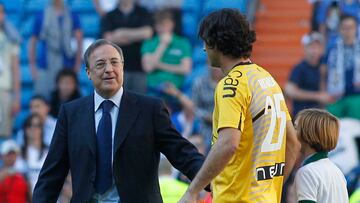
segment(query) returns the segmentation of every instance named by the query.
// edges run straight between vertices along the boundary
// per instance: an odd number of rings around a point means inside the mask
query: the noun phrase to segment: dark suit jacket
[[[162,202],[158,180],[158,166],[161,152],[167,157],[174,167],[181,171],[191,179],[195,176],[204,161],[204,157],[198,153],[197,149],[177,132],[171,123],[169,115],[162,102],[158,99],[139,95],[125,90],[121,101],[114,139],[114,148],[113,171],[116,187],[123,203],[140,203],[144,202],[155,203]],[[40,173],[39,178],[34,190],[33,197],[33,203],[56,202],[69,169],[72,177],[73,194],[72,201],[76,203],[88,202],[92,197],[95,191],[96,155],[96,140],[94,110],[94,96],[90,95],[64,105],[61,109],[48,155]]]

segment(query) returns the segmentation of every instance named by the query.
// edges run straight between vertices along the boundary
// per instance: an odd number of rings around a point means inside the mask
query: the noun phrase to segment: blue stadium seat
[[[69,3],[70,6],[73,11],[81,13],[84,12],[91,12],[95,13],[96,11],[94,6],[91,0],[72,0],[71,3]]]
[[[34,15],[30,15],[24,19],[25,20],[20,23],[20,32],[25,39],[29,37],[31,34],[33,29],[34,19],[35,21],[35,17]]]
[[[21,128],[22,128],[23,123],[29,114],[29,110],[27,109],[25,109],[23,110],[17,114],[17,116],[15,118],[13,125],[13,129],[16,131],[20,129]]]
[[[82,95],[88,95],[93,92],[93,89],[91,81],[89,80],[85,69],[85,65],[84,64],[81,68],[80,73],[79,71],[78,76],[80,88]]]
[[[197,37],[198,23],[198,19],[197,15],[190,13],[183,13],[182,18],[182,22],[183,34],[187,37],[193,42],[196,41]]]
[[[84,33],[84,37],[87,37],[98,38],[100,26],[100,19],[96,13],[92,13],[94,14],[86,14],[80,15],[81,26]]]
[[[198,64],[202,64],[206,63],[207,57],[207,56],[204,50],[204,46],[200,44],[198,45],[196,45],[193,49],[192,58],[193,60],[194,68],[197,68],[198,66]]]
[[[18,12],[22,10],[24,3],[23,5],[24,0],[7,0],[3,1],[0,1],[4,4],[5,10],[5,11],[7,14],[10,13]]]
[[[183,12],[191,12],[200,13],[200,12],[202,8],[202,4],[203,4],[201,0],[183,0],[182,9]]]
[[[32,97],[34,94],[33,90],[31,89],[33,88],[26,87],[22,87],[21,92],[21,107],[24,108],[28,108],[29,106],[30,101]]]
[[[11,24],[17,27],[18,27],[19,23],[20,17],[21,14],[17,12],[10,12],[6,14],[6,18],[10,23],[11,21]]]
[[[32,77],[30,69],[27,65],[22,65],[21,68],[21,83],[23,88],[28,87],[32,87],[33,83]]]
[[[204,15],[206,15],[211,12],[222,8],[234,8],[238,9],[242,12],[245,13],[247,5],[247,0],[209,0],[205,2],[204,9]]]
[[[23,64],[27,64],[28,62],[28,48],[29,40],[24,40],[24,38],[21,44],[20,51],[20,63]]]
[[[32,13],[36,13],[41,11],[44,10],[44,9],[48,4],[50,0],[28,0],[26,6],[25,4],[25,8],[26,12]]]
[[[82,65],[82,66],[78,74],[79,83],[82,84],[87,84],[89,81],[88,77],[86,72],[85,65]]]
[[[92,94],[94,92],[94,88],[90,85],[81,85],[80,87],[80,91],[83,96],[86,96]]]

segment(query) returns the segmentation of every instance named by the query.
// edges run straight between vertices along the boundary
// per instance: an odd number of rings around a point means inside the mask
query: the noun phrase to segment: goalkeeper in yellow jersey
[[[199,30],[199,36],[204,42],[209,61],[211,66],[220,68],[225,77],[218,83],[215,92],[215,105],[213,115],[213,146],[204,164],[184,195],[180,202],[195,202],[198,194],[205,186],[211,182],[213,193],[213,202],[239,203],[272,202],[276,203],[280,202],[283,182],[289,174],[294,164],[300,148],[284,99],[281,89],[272,76],[263,68],[253,63],[250,59],[253,43],[256,39],[255,32],[249,29],[249,25],[244,16],[237,10],[233,9],[221,9],[210,14],[202,20]]]

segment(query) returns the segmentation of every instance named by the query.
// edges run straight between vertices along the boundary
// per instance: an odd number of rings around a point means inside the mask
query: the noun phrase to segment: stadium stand
[[[203,14],[206,15],[211,12],[222,8],[232,8],[239,9],[242,13],[246,13],[246,9],[248,1],[244,0],[209,0],[204,2],[204,9]]]
[[[20,57],[21,73],[21,80],[22,88],[21,93],[22,97],[21,102],[22,109],[15,119],[14,126],[14,130],[18,130],[29,113],[28,107],[30,99],[33,95],[32,89],[33,85],[32,77],[28,65],[28,41],[31,34],[34,20],[37,14],[43,10],[50,0],[9,0],[7,1],[3,1],[6,9],[7,17],[19,30],[23,38],[23,41],[21,45]],[[98,38],[100,20],[91,1],[89,0],[65,0],[69,7],[79,15],[84,33],[84,37],[89,38]],[[87,78],[84,68],[79,74],[80,87],[83,94],[87,94],[93,90]]]
[[[302,55],[302,49],[300,40],[303,35],[309,31],[309,21],[311,13],[311,5],[306,1],[299,0],[289,1],[280,1],[262,0],[262,7],[259,12],[257,12],[255,27],[257,34],[257,41],[254,46],[253,59],[258,64],[266,68],[275,78],[282,87],[285,83],[293,65],[297,63]]]
[[[256,13],[256,20],[254,23],[254,28],[257,33],[257,40],[254,46],[253,51],[252,60],[259,65],[267,69],[283,87],[288,78],[289,73],[292,67],[300,60],[303,55],[303,50],[300,40],[302,36],[310,31],[310,19],[312,10],[309,1],[299,0],[288,1],[282,0],[261,0],[261,5],[259,9]],[[215,10],[222,8],[236,8],[245,13],[248,11],[248,5],[254,1],[252,0],[183,0],[181,11],[181,20],[182,34],[190,40],[192,47],[192,57],[193,63],[192,72],[186,77],[182,91],[187,95],[191,95],[191,87],[195,79],[205,74],[208,74],[208,68],[206,62],[207,58],[203,48],[203,44],[197,35],[197,31],[199,23],[203,16]],[[21,112],[17,114],[14,123],[14,131],[21,128],[24,120],[28,117],[30,100],[33,95],[33,81],[28,63],[28,43],[33,27],[34,20],[37,14],[43,10],[50,0],[2,0],[5,6],[7,19],[11,21],[19,30],[23,38],[20,54],[21,76]],[[64,0],[71,9],[79,15],[84,36],[84,47],[86,47],[95,39],[99,38],[100,24],[100,18],[96,12],[93,4],[91,0]],[[344,165],[343,161],[346,160],[347,168],[342,168],[343,172],[347,173],[354,168],[358,170],[359,166],[359,146],[359,142],[355,143],[354,138],[359,140],[360,134],[359,130],[355,128],[350,128],[355,132],[340,132],[340,135],[348,135],[344,141],[344,136],[340,138],[338,147],[330,155],[334,162],[340,165]],[[84,65],[78,75],[80,87],[83,96],[93,92],[93,88],[87,76]],[[344,13],[353,14],[357,14],[358,20],[360,15],[358,2],[355,7],[345,4],[339,4]],[[318,15],[326,19],[327,6],[334,0],[322,0]],[[354,160],[350,162],[343,158],[347,151],[351,151]],[[346,120],[341,120],[342,129],[349,129],[346,124]],[[360,172],[355,175],[349,174],[357,183]],[[336,2],[356,2],[350,1],[340,0]],[[359,123],[359,120],[353,120],[353,122]],[[354,185],[354,189],[358,189],[357,185]],[[355,126],[359,124],[351,124],[350,126]]]
[[[28,104],[32,94],[33,83],[29,67],[28,66],[28,40],[31,34],[34,21],[37,14],[43,10],[50,0],[12,0],[10,1],[4,1],[8,19],[15,25],[18,27],[23,37],[23,42],[21,46],[20,60],[21,66],[22,98],[21,102],[22,106],[22,110],[18,115],[15,122],[14,128],[17,129],[20,127],[23,120],[28,113]],[[197,36],[197,30],[198,24],[202,17],[209,12],[221,8],[228,7],[237,8],[244,12],[245,12],[248,0],[221,0],[221,2],[210,0],[200,0],[196,1],[190,0],[184,0],[181,11],[182,11],[182,31],[185,36],[189,38],[193,46],[193,54],[192,54],[194,61],[192,73],[187,77],[184,91],[189,93],[193,79],[200,75],[205,74],[207,70],[206,63],[206,55],[203,51],[203,46]],[[79,15],[84,34],[84,37],[91,40],[99,37],[100,19],[95,10],[93,3],[89,0],[64,0],[70,8]],[[85,95],[93,90],[87,78],[85,70],[81,70],[79,74],[80,88]]]

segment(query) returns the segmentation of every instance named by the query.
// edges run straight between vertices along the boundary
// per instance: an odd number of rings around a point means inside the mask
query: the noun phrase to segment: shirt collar
[[[304,160],[302,165],[304,166],[308,164],[319,160],[322,159],[328,158],[328,152],[318,152],[316,153],[311,155],[307,158]]]
[[[117,108],[119,108],[121,100],[123,93],[123,87],[121,87],[117,92],[115,95],[108,99],[108,100],[112,101]],[[94,103],[95,101],[94,110],[96,112],[98,110],[102,102],[106,99],[99,95],[95,89],[94,94]]]

